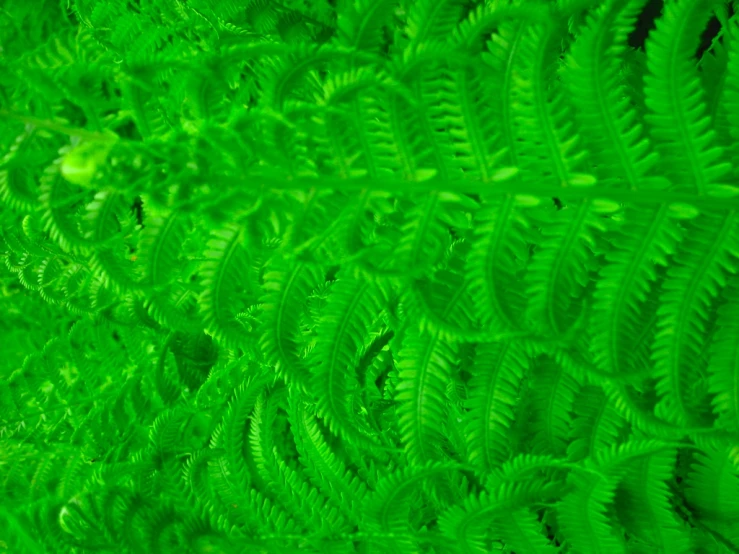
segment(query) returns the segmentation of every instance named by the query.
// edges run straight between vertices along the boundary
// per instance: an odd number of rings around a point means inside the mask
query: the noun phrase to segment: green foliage
[[[739,12],[730,0],[666,0],[643,49],[630,41],[648,0],[69,0],[6,1],[0,12],[0,298],[0,553],[469,553],[739,553],[739,48]],[[719,33],[706,40],[709,21]]]

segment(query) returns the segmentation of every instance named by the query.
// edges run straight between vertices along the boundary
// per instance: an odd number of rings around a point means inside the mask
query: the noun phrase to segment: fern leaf
[[[338,13],[338,20],[339,40],[351,48],[371,51],[376,49],[382,41],[381,29],[391,12],[392,3],[387,0],[378,1],[358,0],[351,3],[347,3],[346,7]]]
[[[700,32],[707,22],[713,6],[718,3],[711,0],[704,2],[694,2],[690,0],[669,0],[665,5],[664,16],[656,21],[657,28],[650,36],[646,46],[649,75],[645,76],[646,104],[650,112],[645,118],[657,147],[662,153],[663,169],[679,190],[692,190],[705,195],[714,185],[721,185],[730,168],[724,159],[724,149],[715,144],[715,131],[709,129],[710,120],[706,114],[705,95],[698,77],[693,59]]]
[[[234,317],[242,308],[235,300],[237,294],[236,283],[241,282],[239,276],[246,275],[250,293],[255,295],[256,287],[250,274],[252,270],[248,254],[242,243],[246,235],[244,231],[235,225],[231,225],[214,232],[208,243],[208,249],[205,254],[207,260],[203,268],[203,290],[200,306],[207,329],[219,340],[230,346],[239,346],[244,340],[246,334]]]
[[[403,470],[397,470],[389,474],[379,482],[374,492],[366,497],[364,511],[366,516],[362,523],[361,527],[371,533],[383,532],[391,534],[386,539],[373,538],[372,543],[379,543],[385,552],[402,553],[417,550],[409,520],[411,507],[426,480],[432,479],[458,467],[452,464],[432,463],[408,466]]]
[[[532,452],[539,454],[563,455],[566,450],[571,420],[570,414],[579,384],[578,379],[565,370],[563,366],[548,358],[543,358],[534,366],[531,405],[533,411],[529,429],[532,435],[531,442]]]
[[[264,312],[260,334],[260,346],[268,364],[274,366],[278,373],[299,383],[307,384],[309,376],[305,361],[300,356],[299,315],[302,303],[306,300],[311,291],[319,284],[322,274],[317,266],[308,262],[296,261],[291,264],[274,257],[269,263],[265,274],[263,288],[265,292],[260,301]]]
[[[309,363],[312,374],[312,389],[318,397],[317,411],[320,417],[325,418],[331,430],[342,435],[367,440],[366,432],[359,427],[359,421],[350,410],[350,396],[357,385],[353,370],[361,345],[361,337],[372,325],[384,307],[387,294],[381,285],[356,279],[342,272],[332,290],[317,330],[317,343],[310,355]]]
[[[441,459],[442,423],[446,409],[445,402],[445,389],[457,360],[458,348],[456,344],[442,341],[437,334],[423,333],[418,329],[410,328],[404,338],[402,350],[399,354],[398,368],[399,380],[395,393],[401,438],[409,458],[414,464]]]
[[[511,449],[509,436],[513,421],[513,407],[517,404],[520,385],[524,375],[528,370],[528,361],[520,343],[510,342],[486,343],[477,346],[471,370],[472,375],[469,386],[467,406],[469,410],[467,427],[468,453],[469,460],[484,472],[489,472],[508,459]]]
[[[657,333],[653,344],[654,376],[658,379],[657,390],[661,400],[657,407],[658,415],[674,423],[681,424],[700,422],[708,417],[704,410],[695,408],[698,399],[691,400],[690,383],[703,362],[699,359],[706,339],[703,333],[712,302],[726,284],[726,274],[737,272],[734,258],[739,252],[739,239],[736,213],[730,212],[724,215],[705,214],[696,221],[676,257],[676,264],[668,270],[658,313]]]
[[[616,508],[630,536],[636,537],[658,549],[665,552],[685,553],[690,552],[692,547],[689,535],[685,526],[675,515],[670,504],[670,491],[668,484],[672,477],[676,453],[675,449],[668,449],[651,456],[635,460],[629,469],[624,480],[620,485],[617,493]]]
[[[326,442],[317,424],[316,418],[308,412],[301,397],[295,395],[290,399],[291,413],[294,417],[295,424],[291,428],[295,436],[298,449],[304,461],[312,482],[322,490],[324,494],[333,500],[339,509],[349,517],[352,522],[358,523],[362,519],[361,508],[367,494],[367,486],[358,478],[350,473],[341,459],[336,456]]]
[[[739,457],[735,446],[726,446],[712,445],[702,449],[695,456],[687,481],[688,486],[685,492],[686,498],[700,518],[710,521],[735,524],[739,515],[739,496],[738,492]]]
[[[539,502],[545,502],[560,495],[563,488],[561,482],[546,483],[539,478],[525,482],[508,482],[496,484],[481,494],[468,497],[462,505],[454,506],[441,515],[439,524],[444,534],[452,543],[456,552],[467,554],[480,554],[491,551],[487,537],[487,528],[491,527],[496,531],[495,538],[503,539],[508,546],[522,552],[541,553],[553,553],[558,551],[541,532],[541,524],[537,525],[534,514],[524,506]]]
[[[579,461],[595,454],[601,450],[617,442],[624,435],[623,428],[626,423],[624,418],[608,400],[604,392],[599,387],[585,387],[579,391],[574,401],[574,414],[571,436],[571,441],[567,449],[567,455],[569,459]]]
[[[719,309],[718,318],[716,323],[718,330],[711,344],[711,356],[708,366],[709,374],[710,392],[715,395],[713,401],[714,411],[719,418],[719,425],[735,431],[739,428],[739,389],[737,383],[739,383],[739,345],[735,339],[738,330],[739,316],[739,290],[736,279],[732,279],[731,283],[726,288],[723,296],[726,303]]]

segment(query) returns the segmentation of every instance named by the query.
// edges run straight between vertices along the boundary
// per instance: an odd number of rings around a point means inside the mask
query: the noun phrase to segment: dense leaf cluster
[[[739,18],[729,0],[667,0],[642,50],[628,41],[648,0],[27,0],[7,2],[0,9],[0,247],[6,269],[0,275],[0,551],[13,553],[170,552],[462,553],[715,554],[739,551]],[[710,20],[719,33],[699,49]]]

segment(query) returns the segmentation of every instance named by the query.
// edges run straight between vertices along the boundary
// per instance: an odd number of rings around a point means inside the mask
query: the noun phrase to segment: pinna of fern
[[[643,49],[633,47],[634,29],[647,8],[645,0],[338,2],[143,2],[76,0],[68,8],[45,3],[36,20],[21,2],[0,15],[3,51],[0,81],[0,225],[3,253],[0,406],[0,487],[9,501],[0,511],[2,543],[19,552],[166,551],[457,552],[731,552],[736,550],[736,323],[736,183],[737,17],[730,1],[666,0]],[[722,28],[696,60],[696,48],[713,15]]]

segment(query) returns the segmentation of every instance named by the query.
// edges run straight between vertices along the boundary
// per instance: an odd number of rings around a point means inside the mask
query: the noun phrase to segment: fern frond
[[[242,311],[243,301],[236,303],[235,298],[240,291],[235,290],[234,286],[239,280],[239,275],[247,275],[248,290],[251,295],[256,295],[256,287],[248,252],[243,245],[246,235],[244,230],[235,225],[230,225],[213,233],[208,243],[208,249],[205,253],[207,261],[203,269],[203,290],[200,306],[207,329],[219,340],[230,346],[240,346],[245,339],[245,332],[235,320],[235,314]]]
[[[413,551],[416,547],[410,522],[410,510],[425,481],[436,477],[452,470],[458,466],[448,463],[428,463],[424,464],[408,466],[390,473],[379,482],[374,492],[366,497],[364,508],[365,517],[360,527],[371,533],[383,532],[390,535],[385,538],[371,536],[371,543],[381,545],[384,551],[399,553]]]
[[[305,361],[300,356],[299,316],[301,305],[321,280],[322,273],[317,265],[308,262],[298,261],[291,263],[275,256],[268,264],[263,279],[263,289],[265,293],[260,300],[264,313],[260,335],[260,346],[267,362],[282,376],[290,380],[294,379],[298,383],[307,383],[309,376]]]
[[[518,402],[521,381],[528,370],[528,359],[520,343],[511,341],[507,342],[481,344],[476,347],[474,360],[470,369],[472,376],[469,382],[467,406],[469,410],[467,427],[468,455],[469,461],[486,473],[494,469],[509,458],[511,449],[509,436],[513,421],[513,408]]]
[[[657,407],[658,416],[679,424],[695,423],[707,417],[702,409],[697,415],[694,405],[697,399],[691,400],[690,382],[703,363],[700,359],[701,349],[704,345],[706,338],[703,333],[712,303],[726,283],[726,273],[736,273],[735,257],[739,252],[739,238],[736,213],[732,211],[725,215],[705,214],[696,220],[676,257],[676,263],[668,271],[661,298],[661,305],[658,311],[658,328],[653,345],[654,376],[658,379],[657,390],[661,400]]]
[[[350,410],[350,397],[358,384],[353,370],[361,345],[361,336],[372,327],[385,306],[387,293],[383,286],[376,283],[362,281],[341,272],[329,296],[325,310],[317,329],[317,344],[310,354],[309,363],[312,374],[312,392],[317,395],[317,414],[325,419],[330,429],[342,436],[369,439],[367,432],[361,428],[360,420]]]
[[[564,497],[558,505],[558,518],[569,546],[577,553],[596,552],[626,552],[626,545],[623,535],[614,522],[610,521],[608,507],[614,502],[617,485],[622,478],[627,464],[636,460],[648,458],[661,452],[668,446],[664,442],[635,440],[614,447],[585,462],[585,468],[594,470],[590,473],[580,472],[571,472],[568,477],[568,482],[575,490]]]
[[[541,524],[535,521],[535,516],[526,506],[537,503],[544,503],[561,495],[563,487],[561,482],[547,483],[539,478],[525,482],[508,482],[500,484],[479,495],[474,495],[467,498],[462,506],[455,506],[442,515],[439,524],[444,534],[454,545],[454,551],[466,554],[480,554],[491,551],[488,536],[488,528],[492,527],[494,538],[504,540],[507,546],[521,552],[534,552],[553,553],[558,551],[547,539],[542,532]]]
[[[675,449],[669,449],[651,456],[635,460],[629,469],[617,492],[616,509],[630,536],[634,536],[660,550],[665,552],[688,553],[692,547],[688,529],[673,512],[670,503],[670,491],[668,484],[672,477],[676,453]]]
[[[700,32],[708,21],[715,1],[695,2],[688,0],[669,0],[665,5],[664,16],[656,21],[656,29],[650,36],[646,45],[649,74],[645,76],[645,102],[650,111],[645,117],[657,148],[662,154],[662,169],[679,190],[694,190],[701,194],[707,194],[714,186],[724,184],[730,166],[725,160],[724,149],[715,143],[715,131],[709,129],[711,122],[706,113],[705,96],[695,66],[693,58]]]
[[[362,518],[361,507],[368,493],[366,484],[356,476],[352,475],[340,458],[336,456],[327,443],[320,429],[314,416],[309,413],[302,397],[296,394],[290,397],[290,413],[294,416],[292,430],[296,440],[298,451],[300,453],[312,482],[322,490],[325,495],[333,500],[339,509],[349,517],[352,522],[359,523]]]
[[[711,356],[708,364],[710,391],[714,396],[713,401],[714,412],[719,418],[718,423],[723,427],[736,431],[739,427],[739,389],[737,383],[739,383],[739,346],[735,340],[739,318],[739,289],[735,277],[724,291],[723,298],[726,303],[720,307],[716,324],[718,329],[711,343]]]
[[[399,380],[395,390],[400,434],[409,459],[415,464],[440,460],[442,456],[441,445],[444,436],[442,424],[446,410],[446,385],[458,360],[458,346],[453,342],[444,342],[437,334],[423,333],[417,328],[410,328],[405,335],[398,362]]]
[[[531,434],[531,448],[533,453],[560,456],[564,455],[566,451],[571,421],[571,412],[577,391],[580,385],[577,378],[571,374],[561,365],[548,358],[539,359],[533,369],[531,392],[531,406],[532,412],[529,427]]]
[[[739,516],[738,487],[737,475],[739,474],[739,456],[735,446],[712,445],[703,448],[696,454],[687,479],[688,483],[685,493],[686,498],[698,517],[710,521],[734,524]]]
[[[626,421],[615,406],[610,402],[601,388],[589,386],[580,390],[574,401],[574,415],[570,441],[567,450],[567,458],[575,461],[579,461],[593,455],[612,444],[619,442],[619,438],[623,438]]]

